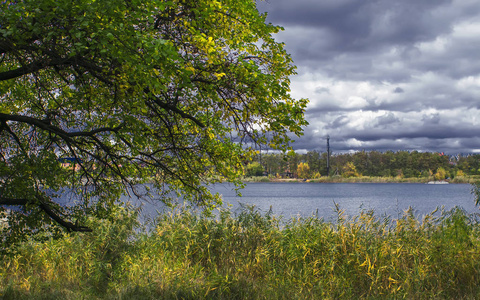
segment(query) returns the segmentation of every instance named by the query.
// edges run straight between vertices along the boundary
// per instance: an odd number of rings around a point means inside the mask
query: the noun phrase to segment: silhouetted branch
[[[47,203],[39,199],[38,204],[39,208],[43,210],[49,217],[65,228],[69,231],[84,232],[92,232],[92,229],[88,227],[78,225],[68,221],[63,218],[59,213],[55,212],[51,206]],[[18,198],[12,198],[0,197],[0,205],[13,206],[25,206],[30,203],[36,203],[28,199]]]

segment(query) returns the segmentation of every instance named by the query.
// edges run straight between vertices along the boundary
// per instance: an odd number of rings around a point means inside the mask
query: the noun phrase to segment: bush
[[[262,165],[260,163],[256,162],[251,162],[246,168],[246,176],[262,176],[264,171],[264,169]]]

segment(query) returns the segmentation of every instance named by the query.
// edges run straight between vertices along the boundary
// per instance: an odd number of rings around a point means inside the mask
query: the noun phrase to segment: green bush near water
[[[339,209],[337,222],[332,223],[313,217],[281,221],[270,213],[262,214],[249,206],[236,216],[229,211],[222,211],[216,216],[183,210],[160,216],[154,229],[147,233],[138,231],[135,213],[119,208],[111,220],[90,220],[94,233],[69,234],[59,239],[40,242],[32,240],[21,244],[2,255],[0,263],[0,298],[7,299],[266,299],[441,298],[480,298],[480,226],[474,215],[468,215],[460,209],[428,215],[421,220],[416,219],[410,209],[400,219],[380,218],[367,210],[352,218],[346,218]]]

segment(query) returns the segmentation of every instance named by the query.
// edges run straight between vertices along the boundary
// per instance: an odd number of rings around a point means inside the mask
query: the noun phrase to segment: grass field
[[[223,211],[211,216],[182,209],[159,217],[153,230],[146,232],[138,228],[135,213],[118,207],[112,221],[89,219],[94,232],[85,234],[67,234],[61,238],[42,241],[31,240],[15,246],[3,254],[0,261],[0,299],[7,299],[353,299],[357,298],[378,299],[402,298],[417,299],[480,299],[480,226],[475,216],[466,214],[460,209],[427,215],[423,220],[414,219],[412,212],[406,212],[400,219],[379,218],[367,210],[355,217],[346,219],[339,208],[337,222],[329,223],[315,217],[300,219],[280,220],[268,213],[262,213],[249,206],[238,214]]]

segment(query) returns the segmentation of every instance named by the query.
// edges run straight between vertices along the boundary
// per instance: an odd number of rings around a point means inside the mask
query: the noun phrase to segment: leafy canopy
[[[252,145],[263,144],[275,149],[287,150],[291,132],[299,136],[306,122],[303,115],[307,99],[293,100],[289,94],[289,76],[295,74],[295,68],[282,43],[276,42],[272,36],[282,28],[265,23],[265,15],[259,15],[254,0],[176,0],[172,1],[150,0],[76,0],[8,0],[0,3],[0,142],[0,205],[22,205],[25,211],[37,221],[47,216],[72,230],[89,230],[68,220],[66,208],[55,204],[54,200],[66,186],[83,196],[76,208],[77,216],[105,212],[126,190],[135,193],[140,183],[153,182],[164,202],[171,201],[166,195],[173,191],[198,204],[213,205],[220,200],[209,192],[203,184],[227,180],[236,182],[243,171],[243,163],[251,158],[255,151]],[[67,159],[71,167],[61,166],[59,159]]]

